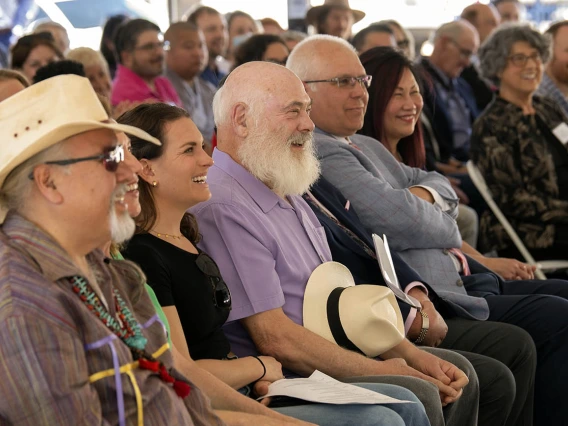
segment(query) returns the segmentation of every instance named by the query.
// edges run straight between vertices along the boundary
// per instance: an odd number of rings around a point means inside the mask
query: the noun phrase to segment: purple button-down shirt
[[[332,260],[324,229],[306,202],[299,196],[288,197],[289,204],[225,153],[216,149],[213,154],[215,165],[210,169],[207,180],[212,194],[212,199],[189,209],[197,218],[203,239],[198,245],[216,261],[232,295],[232,310],[224,330],[231,343],[233,352],[239,356],[253,355],[258,353],[250,337],[237,320],[262,312],[282,307],[286,315],[297,324],[303,325],[303,299],[305,287],[313,270],[322,263]]]

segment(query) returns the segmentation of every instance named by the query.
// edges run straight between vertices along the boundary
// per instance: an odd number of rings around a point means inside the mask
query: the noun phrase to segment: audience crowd
[[[329,0],[307,10],[305,20],[313,34],[285,30],[270,16],[258,21],[241,9],[227,15],[199,3],[164,32],[153,22],[123,15],[108,17],[98,51],[83,46],[70,51],[68,33],[59,22],[43,21],[11,46],[8,69],[0,69],[0,371],[0,425],[241,425],[550,426],[567,424],[568,406],[562,399],[568,380],[568,278],[566,269],[549,270],[544,280],[538,263],[524,257],[508,225],[536,261],[568,260],[568,21],[554,22],[543,34],[524,21],[524,6],[516,0],[469,4],[455,21],[444,23],[432,33],[432,55],[420,56],[411,31],[388,18],[353,33],[353,24],[365,18],[365,11],[352,9],[347,0]],[[343,393],[364,391],[400,400],[377,404],[334,404],[309,397],[270,393],[274,382],[310,377],[315,371],[352,386]],[[485,203],[490,196],[508,223]],[[480,186],[472,171],[479,171],[488,187]]]

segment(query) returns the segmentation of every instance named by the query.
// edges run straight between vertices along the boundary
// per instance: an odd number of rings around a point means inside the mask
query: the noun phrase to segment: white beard
[[[136,228],[134,219],[131,218],[127,210],[119,215],[116,211],[115,204],[115,199],[126,192],[126,185],[119,185],[114,192],[111,199],[110,216],[110,230],[112,243],[120,244],[130,239],[134,234]]]
[[[258,125],[243,142],[238,151],[238,155],[242,165],[254,176],[264,183],[276,193],[281,196],[298,195],[303,195],[318,178],[320,173],[320,165],[315,153],[312,132],[289,137],[285,142],[283,132],[273,132],[262,130]],[[296,152],[291,146],[294,141],[304,141],[303,150]]]

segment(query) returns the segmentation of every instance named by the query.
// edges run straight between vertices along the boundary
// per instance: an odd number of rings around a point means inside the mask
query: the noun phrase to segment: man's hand
[[[410,366],[428,376],[445,385],[442,387],[438,386],[440,391],[440,395],[443,406],[454,402],[461,397],[464,387],[470,382],[465,373],[452,364],[444,360],[424,351],[418,351],[409,362]]]
[[[429,316],[429,329],[423,344],[427,346],[437,347],[441,344],[447,333],[448,329],[447,325],[442,317],[438,312],[424,291],[419,287],[414,287],[407,293],[416,299],[421,303],[423,311]],[[412,341],[418,338],[422,325],[423,318],[418,312],[408,332],[407,337]]]
[[[413,187],[409,188],[409,190],[412,194],[426,201],[431,204],[434,204],[435,201],[431,193],[427,190],[423,188],[419,187]]]
[[[530,280],[534,279],[534,273],[536,269],[535,265],[529,265],[514,259],[504,258],[490,258],[483,256],[475,258],[485,266],[501,276],[506,280]]]

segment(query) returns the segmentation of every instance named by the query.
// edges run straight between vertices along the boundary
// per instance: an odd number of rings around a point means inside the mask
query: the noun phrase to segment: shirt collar
[[[77,275],[84,276],[79,270],[71,261],[67,253],[52,236],[35,224],[16,213],[9,212],[2,226],[2,231],[17,248],[26,253],[28,257],[31,257],[40,270],[42,275],[48,280],[54,282],[64,278]],[[90,262],[97,264],[100,268],[104,258],[102,251],[96,249],[87,256]]]
[[[317,127],[315,127],[314,132],[319,134],[326,135],[343,143],[349,144],[350,141],[348,137],[345,137],[334,135],[324,131]]]
[[[244,189],[263,211],[264,213],[268,213],[272,209],[278,204],[284,208],[293,208],[277,195],[267,186],[242,166],[236,162],[226,153],[216,148],[213,152],[214,168],[216,167],[228,174],[237,181],[240,186]]]
[[[434,72],[440,81],[447,89],[448,90],[453,90],[455,83],[456,79],[451,79],[446,75],[440,69],[430,62],[431,61],[426,60],[428,64]]]

